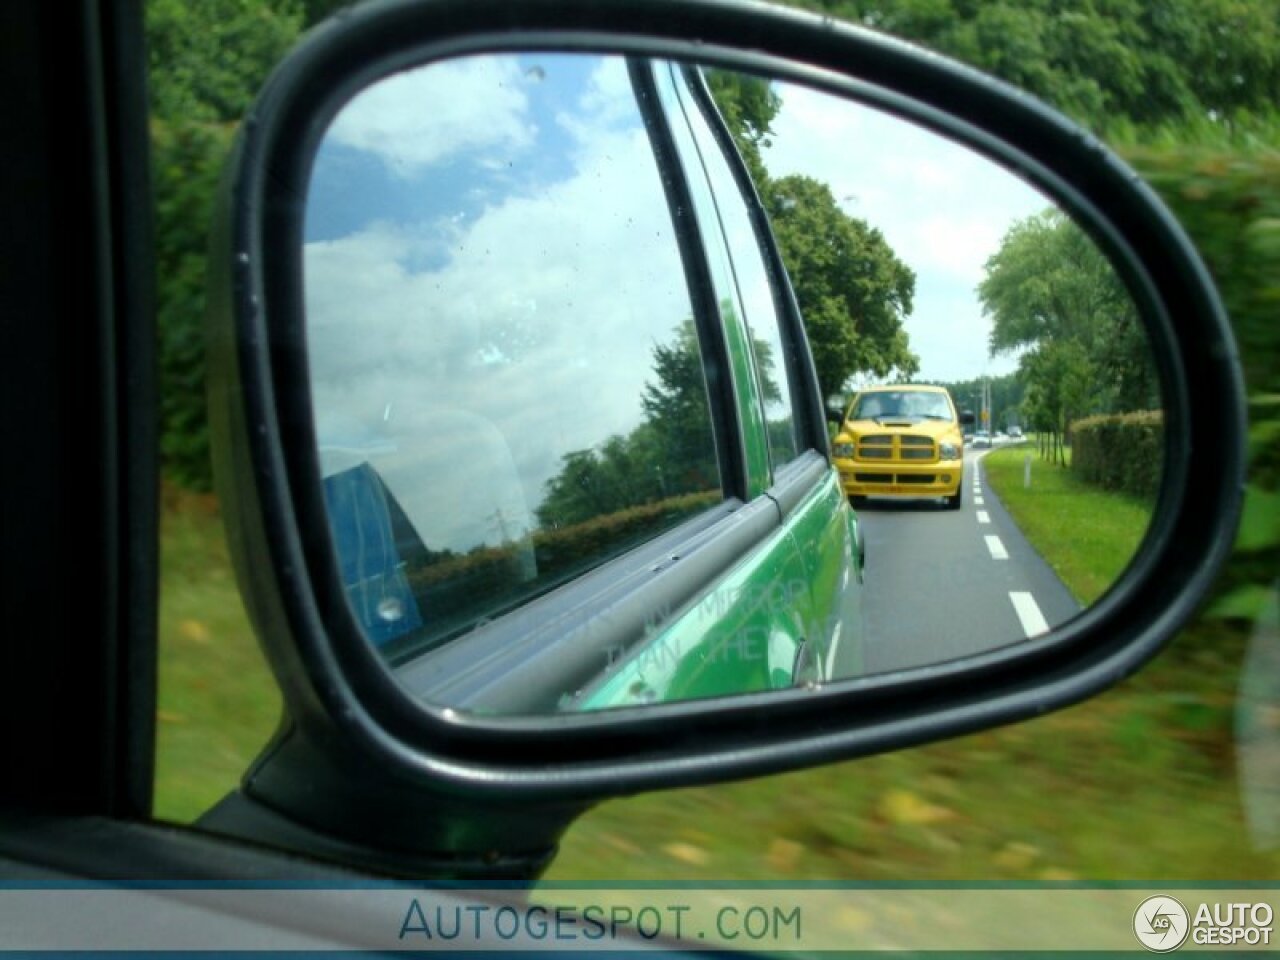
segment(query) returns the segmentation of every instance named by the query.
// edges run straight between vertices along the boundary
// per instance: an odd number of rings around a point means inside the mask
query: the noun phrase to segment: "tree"
[[[302,18],[296,4],[279,0],[210,0],[196,4],[169,0],[151,0],[145,8],[152,102],[151,129],[157,259],[157,313],[161,391],[161,452],[166,475],[186,487],[206,490],[211,484],[205,392],[206,365],[204,343],[206,264],[213,199],[238,123],[270,70],[297,37]]]
[[[828,185],[808,177],[791,176],[763,182],[761,195],[795,291],[814,358],[820,387],[824,396],[839,392],[852,375],[866,372],[885,379],[894,371],[909,377],[919,370],[919,359],[910,349],[904,321],[911,311],[915,285],[915,273],[897,257],[879,230],[841,211]]]
[[[985,390],[989,394],[992,419],[990,426],[993,430],[1015,425],[1024,426],[1027,422],[1024,407],[1025,386],[1017,373],[1002,376],[983,377],[965,381],[945,382],[935,382],[948,390],[959,410],[971,410],[976,416],[980,408],[981,396]]]
[[[781,106],[781,102],[768,79],[734,71],[710,70],[705,74],[710,92],[755,183],[760,185],[769,178],[762,161],[761,148],[769,145],[769,139],[773,132],[771,126]]]
[[[1146,336],[1124,284],[1093,242],[1060,211],[1050,210],[1015,223],[1006,234],[998,251],[988,259],[978,292],[986,315],[992,319],[990,346],[993,355],[1023,350],[1019,368],[1027,388],[1027,411],[1058,446],[1071,421],[1088,413],[1117,412],[1148,408],[1158,401],[1158,383]]]
[[[1007,232],[998,251],[988,259],[978,292],[987,314],[994,320],[989,342],[993,355],[1048,340],[1076,339],[1092,347],[1108,327],[1136,320],[1130,298],[1118,276],[1093,242],[1060,211],[1052,209],[1014,223]]]
[[[197,5],[181,0],[151,0],[144,6],[152,116],[167,122],[235,123],[241,119],[275,63],[296,40],[302,25],[302,9],[295,0],[202,0]]]
[[[1025,0],[785,0],[792,4],[874,27],[943,52],[1019,86],[1102,133],[1123,123],[1145,126],[1184,122],[1212,115],[1225,125],[1243,114],[1273,115],[1280,82],[1280,6],[1269,0]]]
[[[672,341],[653,347],[654,379],[646,384],[641,400],[646,419],[627,436],[613,435],[598,447],[564,454],[560,471],[547,482],[545,495],[536,512],[543,528],[567,527],[638,506],[719,487],[719,476],[702,360],[692,319],[677,326]]]
[[[1089,412],[1090,393],[1096,371],[1079,343],[1067,340],[1045,342],[1025,355],[1022,362],[1022,372],[1027,382],[1028,408],[1034,417],[1036,429],[1040,432],[1042,452],[1056,462],[1066,465],[1064,445],[1070,423]]]
[[[634,445],[649,447],[659,463],[667,463],[667,471],[674,473],[666,480],[685,492],[717,485],[716,474],[707,475],[706,462],[714,447],[703,364],[692,319],[679,325],[671,342],[653,346],[653,381],[646,384],[641,400],[648,429],[633,441]]]

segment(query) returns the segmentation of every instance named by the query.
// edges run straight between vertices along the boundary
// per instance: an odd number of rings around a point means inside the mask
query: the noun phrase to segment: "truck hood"
[[[959,423],[951,420],[946,421],[914,417],[883,417],[874,420],[870,419],[847,421],[843,424],[840,433],[849,437],[871,434],[901,434],[926,435],[938,440],[960,433]]]

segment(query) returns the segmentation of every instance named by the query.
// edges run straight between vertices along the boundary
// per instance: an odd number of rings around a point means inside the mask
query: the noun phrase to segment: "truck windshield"
[[[952,420],[953,416],[945,394],[929,391],[879,391],[862,395],[857,400],[849,419],[854,420],[881,419],[887,417],[903,417]]]

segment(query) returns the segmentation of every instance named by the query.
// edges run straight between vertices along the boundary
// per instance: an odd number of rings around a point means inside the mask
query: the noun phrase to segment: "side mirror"
[[[827,422],[838,427],[844,423],[844,415],[842,410],[830,407],[824,409]]]
[[[960,424],[963,426],[973,426],[976,422],[974,411],[967,409],[960,411]]]
[[[791,10],[723,2],[393,0],[350,8],[296,50],[273,76],[241,130],[219,207],[211,263],[211,417],[217,478],[245,603],[283,691],[286,719],[239,789],[204,819],[210,829],[328,856],[338,838],[365,863],[422,876],[535,875],[572,819],[604,797],[787,770],[918,744],[1043,714],[1101,692],[1155,655],[1193,611],[1231,548],[1243,490],[1244,402],[1235,346],[1215,289],[1187,237],[1149,189],[1088,133],[1018,91],[893,39]],[[847,380],[853,305],[790,283],[786,255],[813,222],[832,223],[831,254],[881,243],[875,226],[854,223],[819,177],[768,173],[813,157],[812,143],[825,143],[842,171],[856,152],[890,170],[963,169],[1016,199],[1029,230],[992,232],[1036,241],[1021,263],[1082,263],[1136,352],[1142,415],[1132,421],[1150,450],[1149,525],[1107,593],[1085,610],[1071,599],[1030,617],[1005,583],[1043,560],[979,534],[964,451],[948,414],[887,397],[842,476],[826,455],[823,398]],[[915,646],[878,632],[914,606],[860,573],[862,534],[895,518],[873,502],[854,519],[853,496],[933,498],[910,518],[951,524],[958,552],[911,564],[921,604],[942,602],[957,570],[999,569],[1000,593],[960,646],[906,624]],[[1054,414],[1124,412],[1121,383],[1101,391],[1070,316],[1041,339],[1038,321],[1003,327],[1005,359],[1061,401]],[[716,103],[805,104],[822,134],[782,158],[725,121]],[[981,294],[996,311],[1044,311],[1024,285],[989,276]],[[891,534],[876,540],[877,569],[894,566]],[[951,201],[985,194],[961,177]],[[856,275],[837,257],[831,282]]]

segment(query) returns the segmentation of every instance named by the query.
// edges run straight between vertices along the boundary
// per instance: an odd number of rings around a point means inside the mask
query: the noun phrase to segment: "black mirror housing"
[[[286,716],[277,736],[208,826],[287,848],[334,856],[332,835],[384,869],[475,875],[492,863],[525,877],[540,870],[561,831],[585,808],[607,796],[765,774],[890,750],[1032,717],[1089,697],[1126,677],[1157,653],[1194,611],[1231,548],[1242,499],[1245,401],[1235,347],[1219,298],[1197,253],[1153,193],[1088,133],[1025,95],[974,71],[890,38],[803,13],[730,0],[634,0],[624,5],[585,0],[390,0],[353,8],[319,29],[279,67],[243,126],[219,204],[211,268],[211,415],[216,472],[234,561],[253,623],[284,694]],[[1025,177],[1069,212],[1107,254],[1139,306],[1164,383],[1168,470],[1151,527],[1135,561],[1103,601],[1049,636],[946,665],[804,689],[575,716],[538,718],[465,715],[408,697],[354,629],[336,582],[314,452],[297,254],[309,171],[317,141],[340,106],[371,80],[411,65],[470,52],[532,47],[694,59],[783,77],[870,102],[981,152]]]

